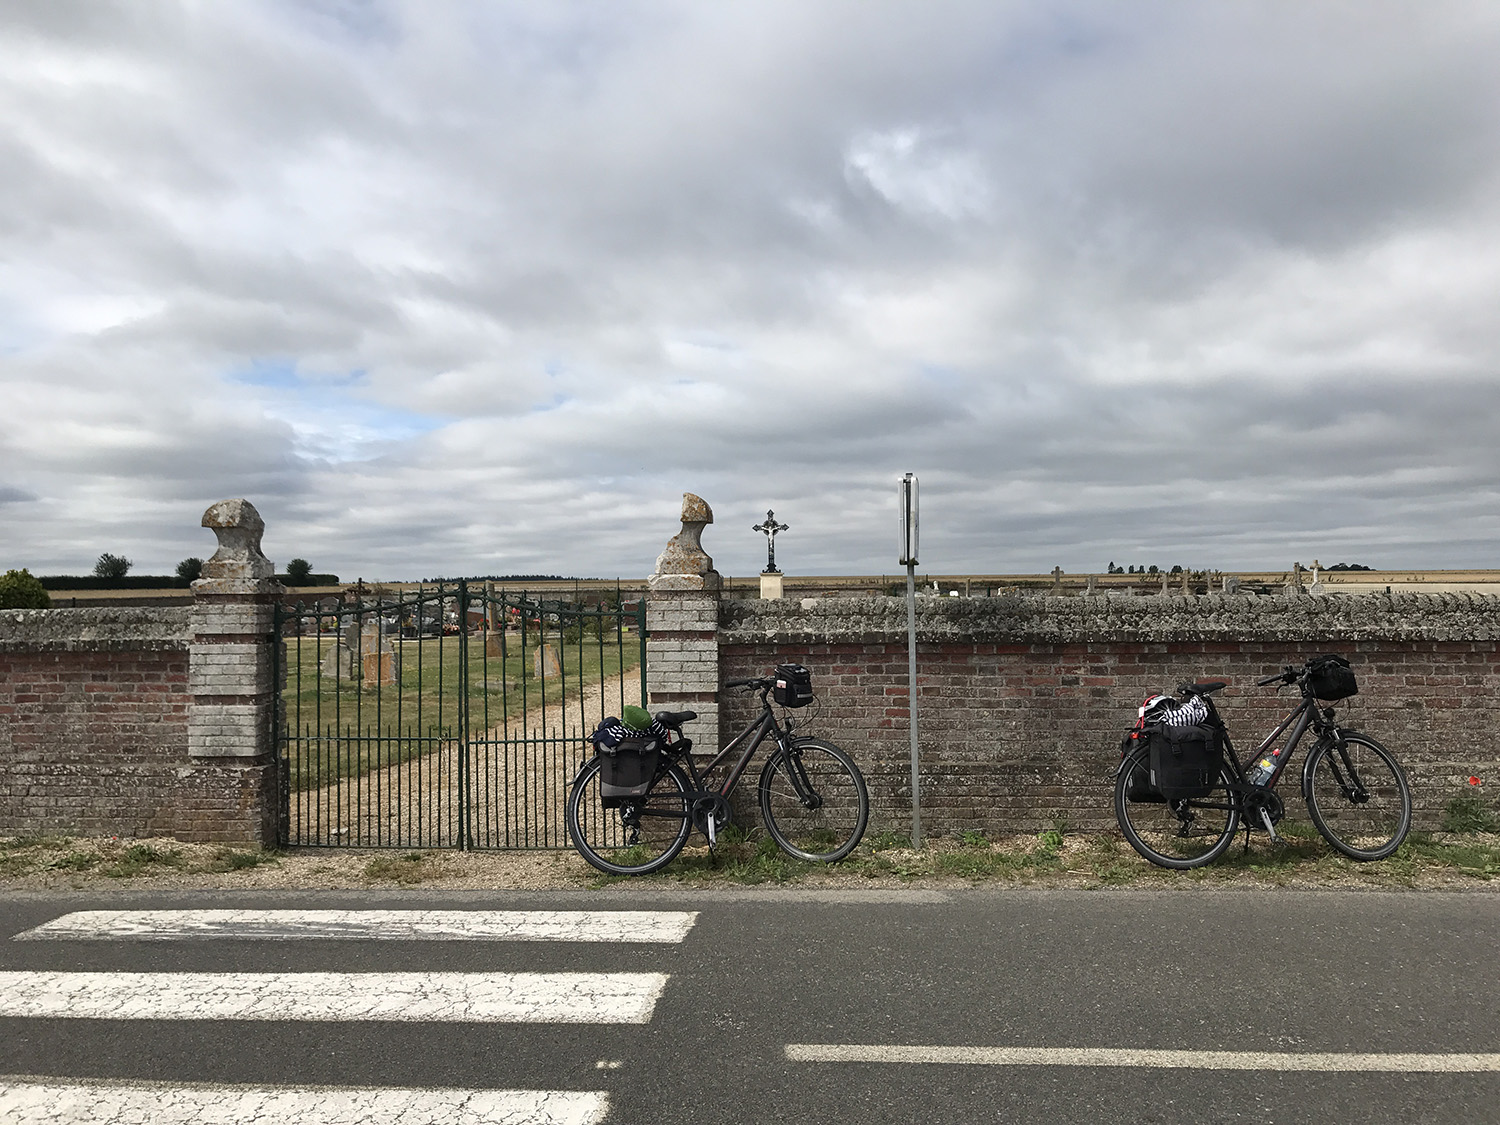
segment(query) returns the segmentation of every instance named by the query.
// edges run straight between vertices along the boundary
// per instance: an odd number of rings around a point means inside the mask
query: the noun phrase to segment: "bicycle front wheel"
[[[1399,764],[1388,750],[1367,736],[1348,733],[1341,744],[1329,742],[1313,749],[1306,770],[1306,798],[1309,812],[1317,829],[1337,851],[1357,861],[1370,861],[1386,858],[1397,850],[1410,828],[1412,805],[1408,782]]]
[[[1241,817],[1231,767],[1226,763],[1222,766],[1216,787],[1205,797],[1166,801],[1157,793],[1152,800],[1130,799],[1152,790],[1146,753],[1132,755],[1120,768],[1116,782],[1114,798],[1117,821],[1128,842],[1142,857],[1161,867],[1180,870],[1202,866],[1219,857],[1229,847]]]
[[[868,821],[869,801],[864,778],[848,754],[830,743],[814,738],[793,739],[788,751],[776,750],[765,766],[759,779],[759,803],[766,829],[781,849],[798,859],[831,863],[847,856],[858,845]]]
[[[674,859],[687,842],[692,828],[688,796],[689,784],[683,771],[674,763],[667,763],[643,798],[612,807],[606,805],[601,790],[602,766],[597,758],[583,767],[571,788],[565,807],[565,825],[577,852],[598,870],[615,875],[641,875],[656,871]]]

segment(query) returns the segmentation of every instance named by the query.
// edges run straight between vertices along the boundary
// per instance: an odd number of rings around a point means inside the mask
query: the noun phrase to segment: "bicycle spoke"
[[[614,807],[603,798],[600,787],[601,773],[596,763],[584,769],[570,794],[564,816],[577,851],[592,865],[611,874],[643,874],[665,865],[682,849],[691,830],[685,779],[676,766],[668,766],[643,799]]]
[[[1381,859],[1396,851],[1410,826],[1411,800],[1406,778],[1390,752],[1362,735],[1349,735],[1341,744],[1326,744],[1315,749],[1311,761],[1308,806],[1316,827],[1336,849],[1357,860]]]
[[[778,753],[771,758],[760,777],[759,801],[766,828],[782,849],[799,858],[829,862],[845,857],[861,839],[868,817],[868,798],[860,772],[842,750],[816,740],[799,740],[792,754]]]
[[[1206,797],[1166,802],[1131,799],[1130,793],[1148,791],[1145,755],[1126,761],[1117,779],[1115,804],[1118,821],[1128,841],[1141,855],[1159,866],[1174,868],[1195,867],[1211,861],[1226,849],[1239,821],[1228,785],[1231,779],[1227,766],[1221,772],[1218,787]]]

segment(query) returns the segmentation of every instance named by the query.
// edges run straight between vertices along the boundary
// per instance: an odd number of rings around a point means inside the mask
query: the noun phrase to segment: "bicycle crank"
[[[732,813],[727,799],[721,795],[715,794],[695,799],[692,808],[692,816],[695,827],[705,835],[712,850],[716,843],[718,831],[732,823]]]
[[[1257,790],[1247,796],[1245,815],[1247,826],[1257,831],[1265,831],[1274,839],[1278,838],[1274,826],[1284,818],[1285,812],[1284,804],[1278,794],[1269,790]]]

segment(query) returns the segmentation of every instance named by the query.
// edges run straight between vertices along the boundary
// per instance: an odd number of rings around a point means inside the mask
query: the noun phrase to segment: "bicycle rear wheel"
[[[692,829],[688,796],[689,782],[679,766],[668,762],[644,797],[616,807],[605,806],[601,791],[601,764],[597,758],[583,767],[573,784],[565,806],[565,825],[575,848],[586,861],[603,872],[618,875],[643,875],[659,869],[675,858],[687,842]]]
[[[1328,743],[1313,748],[1306,769],[1306,801],[1315,826],[1334,848],[1345,855],[1360,862],[1384,859],[1396,851],[1409,831],[1412,805],[1408,782],[1399,764],[1388,750],[1367,736],[1349,733],[1342,744]]]
[[[776,751],[766,763],[759,780],[759,803],[766,829],[781,849],[799,859],[832,863],[847,856],[859,843],[868,821],[869,801],[864,779],[849,755],[837,747],[816,738],[794,738],[788,752]]]
[[[1226,762],[1221,768],[1217,786],[1205,797],[1167,801],[1159,797],[1153,801],[1129,800],[1131,790],[1139,793],[1149,788],[1149,766],[1145,752],[1131,756],[1121,767],[1116,780],[1114,800],[1118,824],[1132,848],[1155,865],[1173,869],[1189,869],[1212,862],[1229,847],[1240,820],[1232,770]]]

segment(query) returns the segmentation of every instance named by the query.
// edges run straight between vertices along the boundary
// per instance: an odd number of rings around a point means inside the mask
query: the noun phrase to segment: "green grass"
[[[1443,827],[1445,831],[1457,833],[1500,833],[1500,817],[1478,793],[1462,793],[1449,801],[1444,810]]]
[[[363,870],[363,877],[373,881],[389,881],[407,885],[420,883],[443,877],[441,866],[433,854],[418,852],[408,852],[397,855],[380,856],[368,862]]]
[[[1373,863],[1357,863],[1335,852],[1308,822],[1285,819],[1277,828],[1281,838],[1275,845],[1263,834],[1254,832],[1248,852],[1241,833],[1222,858],[1204,867],[1180,872],[1154,867],[1136,853],[1117,831],[1066,834],[1055,828],[1031,836],[992,841],[976,829],[933,841],[922,849],[912,849],[906,836],[888,831],[871,834],[846,860],[831,867],[789,859],[755,828],[747,835],[734,826],[725,831],[712,857],[702,845],[691,849],[653,876],[603,878],[599,884],[627,884],[636,880],[689,884],[795,882],[832,871],[862,879],[896,879],[907,883],[929,878],[963,881],[970,884],[1060,885],[1086,887],[1145,886],[1180,887],[1203,885],[1403,887],[1431,883],[1432,879],[1485,882],[1500,876],[1500,838],[1439,838],[1413,833],[1393,857]]]
[[[198,869],[216,873],[225,873],[252,869],[265,865],[275,866],[279,864],[280,854],[276,852],[239,850],[227,848],[221,848],[204,864]]]
[[[136,876],[156,867],[179,869],[184,868],[184,860],[180,851],[176,849],[159,849],[150,845],[138,844],[126,847],[118,857],[101,868],[101,873],[112,878],[127,878]]]
[[[484,636],[382,642],[399,655],[399,683],[367,685],[362,679],[322,674],[323,661],[336,645],[331,635],[288,638],[285,698],[291,785],[294,790],[313,789],[438,751],[458,735],[466,707],[471,738],[504,726],[535,725],[540,709],[566,699],[578,699],[583,688],[639,666],[640,642],[632,637],[600,644],[596,637],[563,646],[551,633],[546,640],[557,650],[563,674],[536,678],[533,663],[536,640],[530,637],[523,657],[519,639],[507,638],[504,657],[487,655]],[[569,714],[571,724],[600,718]],[[468,692],[462,690],[465,661],[468,674]],[[619,701],[606,699],[606,708],[618,708]],[[633,702],[627,685],[624,702]]]

